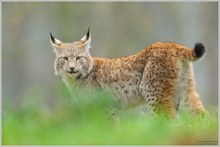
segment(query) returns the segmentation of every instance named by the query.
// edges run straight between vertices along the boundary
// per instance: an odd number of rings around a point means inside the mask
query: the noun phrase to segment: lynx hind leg
[[[200,101],[200,97],[198,93],[196,92],[195,87],[195,83],[194,79],[190,79],[189,81],[188,79],[188,84],[187,97],[187,101],[189,108],[192,112],[194,114],[198,114],[205,115],[206,113],[205,109],[204,108],[201,99]]]
[[[177,71],[175,67],[175,62],[167,63],[160,61],[158,63],[158,59],[156,60],[152,60],[148,62],[145,68],[140,86],[140,90],[145,100],[151,111],[156,114],[164,114],[166,115],[170,118],[176,118],[176,113],[174,105],[174,100],[173,93],[174,93],[177,76]]]
[[[195,91],[190,91],[188,94],[188,101],[190,109],[191,110],[193,114],[198,114],[205,115],[206,113],[206,112],[201,101],[199,96],[197,92]]]
[[[206,114],[206,112],[204,108],[201,99],[200,101],[200,97],[199,95],[196,91],[196,85],[194,76],[193,67],[192,63],[190,63],[187,71],[185,75],[186,75],[187,84],[186,85],[186,90],[187,94],[186,105],[193,114],[202,114],[202,115]]]
[[[148,97],[146,98],[145,96],[146,102],[152,114],[157,116],[159,115],[163,115],[168,117],[169,118],[176,118],[176,112],[174,108],[173,98],[170,94],[169,96],[161,97],[157,97],[155,96],[150,98]]]

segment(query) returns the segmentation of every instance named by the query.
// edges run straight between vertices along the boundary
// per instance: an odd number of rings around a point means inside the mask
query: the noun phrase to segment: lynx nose
[[[70,70],[73,71],[75,70],[75,67],[70,67]]]

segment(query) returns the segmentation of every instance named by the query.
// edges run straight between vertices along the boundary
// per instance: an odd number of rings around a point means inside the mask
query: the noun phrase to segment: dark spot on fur
[[[150,98],[151,101],[154,101],[154,98]]]
[[[148,99],[147,98],[146,103],[149,103],[150,99]]]

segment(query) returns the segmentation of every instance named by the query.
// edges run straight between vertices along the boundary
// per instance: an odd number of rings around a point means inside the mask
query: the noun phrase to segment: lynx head
[[[68,75],[74,78],[79,78],[83,77],[89,73],[92,70],[93,66],[93,61],[90,55],[89,51],[91,40],[91,36],[89,28],[88,31],[86,35],[79,41],[78,41],[71,43],[64,43],[57,39],[53,37],[51,33],[50,34],[50,42],[53,48],[56,55],[56,58],[54,64],[55,74],[58,75],[62,76],[63,74]]]

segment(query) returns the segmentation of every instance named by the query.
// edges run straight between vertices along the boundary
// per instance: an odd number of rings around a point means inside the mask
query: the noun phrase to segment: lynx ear
[[[83,46],[84,50],[89,51],[89,48],[91,48],[90,43],[91,45],[91,38],[90,27],[89,27],[86,35],[80,40],[83,44]]]
[[[50,31],[50,41],[51,45],[53,48],[56,53],[58,48],[62,43],[62,42],[54,37]]]

